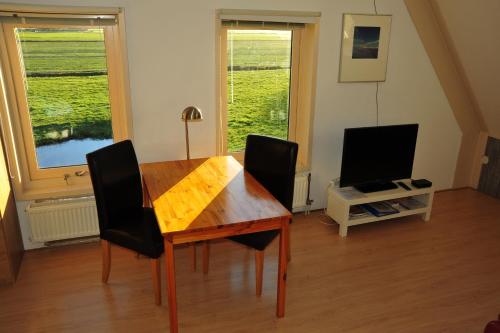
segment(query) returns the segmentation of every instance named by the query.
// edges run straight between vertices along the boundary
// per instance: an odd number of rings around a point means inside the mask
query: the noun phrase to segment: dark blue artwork
[[[378,59],[378,53],[380,34],[380,27],[372,27],[356,26],[354,29],[354,40],[352,54],[352,59]]]

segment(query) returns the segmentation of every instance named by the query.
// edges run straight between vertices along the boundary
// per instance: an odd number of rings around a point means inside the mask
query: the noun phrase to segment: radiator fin
[[[94,197],[86,197],[84,198],[62,199],[31,203],[26,210],[31,228],[31,240],[35,242],[44,242],[82,237],[98,235],[99,231],[97,213]]]
[[[295,180],[294,188],[293,205],[293,210],[295,211],[306,207],[307,194],[308,188],[308,176],[307,174],[304,174],[300,175],[296,175]]]

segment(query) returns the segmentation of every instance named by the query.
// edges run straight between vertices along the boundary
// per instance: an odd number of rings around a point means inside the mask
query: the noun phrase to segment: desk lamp
[[[182,113],[181,120],[184,121],[185,125],[186,150],[187,156],[187,160],[190,160],[189,141],[188,126],[188,122],[197,121],[201,121],[203,118],[202,113],[200,109],[194,106],[189,106],[184,109]]]

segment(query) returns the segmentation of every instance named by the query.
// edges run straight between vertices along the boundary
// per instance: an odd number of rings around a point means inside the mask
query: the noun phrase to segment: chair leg
[[[209,242],[208,240],[203,242],[203,272],[204,274],[208,274],[209,268]]]
[[[103,283],[107,283],[109,277],[111,261],[111,252],[110,243],[106,240],[101,240],[102,254],[102,281]]]
[[[192,267],[194,273],[196,271],[197,261],[196,244],[196,243],[197,242],[194,242],[190,243],[192,254]]]
[[[255,250],[255,267],[256,287],[256,294],[257,296],[261,296],[262,292],[263,272],[264,256],[264,251]]]
[[[159,258],[155,259],[151,259],[152,276],[154,292],[155,296],[155,304],[157,305],[161,305],[161,271],[160,269],[161,267]]]

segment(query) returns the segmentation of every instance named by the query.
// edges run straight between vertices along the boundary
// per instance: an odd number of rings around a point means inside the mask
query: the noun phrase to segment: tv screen
[[[384,183],[399,179],[411,178],[418,128],[418,124],[409,124],[405,125],[399,125],[356,128],[345,128],[340,183],[340,187],[361,185],[369,183]]]

